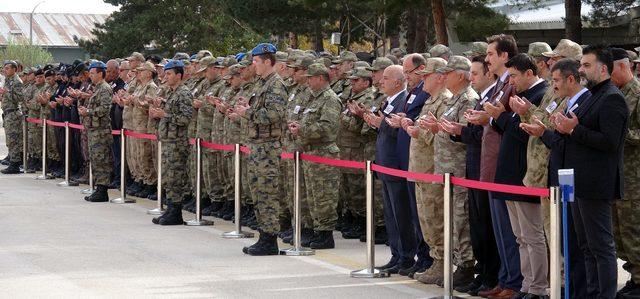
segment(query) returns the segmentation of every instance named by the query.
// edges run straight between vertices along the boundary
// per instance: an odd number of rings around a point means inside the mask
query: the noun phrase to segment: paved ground
[[[336,238],[337,249],[321,251],[310,257],[288,257],[284,256],[252,257],[242,254],[241,247],[254,243],[256,239],[230,240],[221,238],[220,233],[234,229],[232,223],[216,219],[213,227],[160,227],[152,224],[146,210],[154,206],[154,202],[142,200],[135,204],[86,203],[79,191],[87,186],[62,188],[55,185],[59,180],[35,181],[32,174],[22,175],[0,175],[0,298],[31,298],[54,297],[73,298],[116,297],[157,298],[411,298],[429,298],[441,294],[442,289],[421,284],[409,279],[396,276],[383,279],[354,279],[349,276],[350,271],[364,267],[365,256],[364,243]],[[377,264],[383,264],[389,259],[389,251],[386,246],[376,246]],[[0,157],[6,155],[3,130],[0,130]],[[619,282],[624,282],[629,276],[622,270]],[[185,219],[193,219],[193,214],[185,213]],[[111,197],[118,197],[117,192],[112,190]]]

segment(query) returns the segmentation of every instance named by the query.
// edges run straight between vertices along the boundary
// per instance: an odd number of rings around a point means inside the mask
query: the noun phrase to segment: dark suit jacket
[[[430,96],[429,94],[422,90],[423,82],[422,82],[410,92],[411,93],[405,95],[405,103],[402,108],[401,112],[405,113],[408,118],[415,120],[419,115],[425,102]],[[397,150],[400,160],[400,168],[403,170],[408,170],[409,160],[409,151],[411,139],[407,132],[402,129],[400,129],[398,133],[398,139]],[[415,95],[410,104],[408,101]]]
[[[378,131],[376,146],[375,163],[381,166],[397,169],[400,169],[400,157],[397,146],[399,129],[390,126],[383,120]],[[404,91],[395,98],[391,104],[394,108],[388,113],[384,112],[389,104],[386,101],[380,111],[386,116],[388,116],[392,113],[397,113],[402,112],[406,99],[406,91]],[[386,181],[402,181],[404,179],[380,173],[377,173],[377,177],[381,180]]]
[[[529,135],[519,127],[521,117],[513,112],[503,112],[492,124],[496,131],[502,135],[497,165],[495,180],[496,183],[524,186],[523,181],[527,168],[527,147]],[[539,105],[548,87],[547,81],[542,81],[531,88],[518,94],[521,97],[526,97],[533,105]],[[514,200],[532,202],[540,202],[538,197],[525,196],[513,194],[501,193],[495,192],[495,198],[506,200]]]
[[[623,95],[608,79],[590,89],[592,96],[578,106],[574,111],[579,121],[572,134],[568,135],[546,131],[543,136],[543,142],[556,147],[563,146],[563,168],[574,169],[575,189],[575,198],[586,199],[600,199],[607,200],[623,198],[623,147],[628,125],[629,110]]]

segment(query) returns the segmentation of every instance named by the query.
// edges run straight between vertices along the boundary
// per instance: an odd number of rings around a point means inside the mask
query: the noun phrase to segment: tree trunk
[[[406,29],[407,53],[413,53],[414,51],[416,31],[415,26],[416,26],[417,14],[415,9],[410,8],[406,13],[406,17],[404,20],[406,25]]]
[[[321,28],[320,21],[321,20],[317,19],[314,24],[315,50],[316,52],[320,52],[324,51],[323,40],[323,38]]]
[[[289,43],[291,48],[293,49],[297,49],[298,47],[298,41],[297,34],[293,32],[289,32]]]
[[[434,27],[436,35],[436,39],[437,43],[449,46],[448,45],[448,40],[446,24],[445,19],[445,14],[443,4],[443,0],[432,0],[431,4],[434,23]]]
[[[413,52],[420,53],[426,52],[427,48],[426,44],[427,34],[427,17],[426,12],[422,11],[417,14],[415,29],[415,33],[414,50]]]
[[[579,44],[583,43],[582,42],[582,37],[581,33],[582,29],[581,16],[581,0],[565,0],[565,37]]]

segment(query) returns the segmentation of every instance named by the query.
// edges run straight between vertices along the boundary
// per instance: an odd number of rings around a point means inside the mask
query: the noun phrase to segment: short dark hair
[[[181,78],[182,79],[184,75],[184,67],[174,67],[166,71],[173,70],[175,74],[179,74]]]
[[[487,37],[487,44],[496,43],[496,50],[499,56],[500,55],[505,52],[508,54],[508,58],[513,58],[518,52],[517,44],[514,37],[511,35],[500,34]]]
[[[567,78],[572,75],[576,81],[580,82],[580,76],[579,71],[580,63],[576,60],[569,58],[565,58],[556,62],[552,67],[551,72],[559,71],[563,78]]]
[[[412,65],[416,68],[423,65],[426,65],[426,60],[422,55],[418,54],[410,54]]]
[[[509,59],[505,65],[508,68],[514,68],[519,71],[523,73],[528,70],[532,70],[534,76],[538,74],[538,69],[534,59],[526,53],[521,53],[514,56],[513,58]]]
[[[611,51],[609,47],[605,45],[591,45],[583,48],[583,56],[588,55],[586,54],[591,54],[595,55],[597,61],[607,66],[607,70],[609,75],[611,75],[613,68],[613,56]]]
[[[103,79],[106,77],[106,70],[102,68],[92,68],[96,70],[96,73],[100,73]]]
[[[481,64],[483,67],[483,74],[487,74],[485,73],[489,72],[488,63],[485,61],[486,55],[476,55],[478,56],[474,56],[471,61],[472,63],[476,62]]]
[[[269,59],[271,63],[271,66],[274,66],[276,62],[276,57],[274,53],[263,53],[265,54],[257,55],[258,58],[259,56],[262,60],[266,60]]]

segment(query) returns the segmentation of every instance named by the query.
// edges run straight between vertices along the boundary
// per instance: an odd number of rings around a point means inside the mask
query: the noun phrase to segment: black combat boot
[[[4,165],[8,166],[10,163],[10,156],[8,155],[6,156],[1,161],[0,159],[0,164],[3,165]]]
[[[211,204],[210,197],[209,199],[208,195],[204,195],[201,197],[200,204],[200,209],[201,215],[205,208],[206,208],[210,206]],[[196,204],[194,201],[194,204],[187,209],[187,211],[195,214],[196,212]]]
[[[465,286],[469,284],[474,280],[474,276],[475,272],[473,266],[469,266],[463,267],[464,266],[460,266],[454,271],[453,276],[453,287],[455,288],[459,288]]]
[[[353,225],[352,225],[350,230],[342,232],[342,237],[345,239],[359,239],[361,235],[365,234],[366,228],[366,218],[359,216],[355,216],[354,218]]]
[[[248,247],[243,247],[243,253],[255,256],[278,255],[279,251],[277,241],[277,234],[272,234],[261,232],[259,238],[258,242]]]
[[[213,216],[213,214],[219,211],[223,206],[223,202],[217,201],[213,201],[209,206],[203,209],[202,214],[202,215],[209,216]]]
[[[0,171],[0,173],[5,174],[17,174],[21,173],[20,168],[20,164],[16,162],[11,162],[8,167]]]
[[[35,171],[33,172],[41,171],[42,169],[42,162],[41,158],[33,158],[31,159],[32,165],[29,169],[31,171]]]
[[[195,196],[194,196],[191,194],[189,194],[185,199],[183,202],[184,202],[184,205],[182,207],[183,210],[188,211],[189,211],[190,208],[195,205]]]
[[[150,193],[148,194],[146,198],[153,201],[157,201],[157,185],[152,185],[153,188],[150,189]]]
[[[107,186],[103,185],[97,185],[95,191],[90,195],[83,198],[87,201],[92,202],[108,202],[109,200],[108,194],[108,190]]]
[[[231,201],[225,201],[223,205],[223,207],[213,214],[214,217],[219,218],[223,218],[224,215],[231,212],[233,209],[233,202]]]
[[[152,222],[155,224],[163,225],[183,225],[184,223],[182,216],[182,203],[172,203],[167,205],[167,208],[163,214],[159,217],[153,218]]]
[[[141,190],[142,184],[137,182],[138,181],[133,180],[133,183],[127,186],[126,187],[126,194],[132,196],[133,196]]]
[[[241,220],[241,225],[245,226],[254,214],[253,205],[249,204],[247,204],[242,207],[244,211]]]
[[[355,220],[353,215],[352,215],[350,211],[346,211],[343,216],[342,215],[340,229],[335,229],[344,233],[351,230],[355,224]]]
[[[335,243],[333,237],[333,231],[316,231],[313,239],[310,244],[310,248],[315,249],[331,249],[335,248]]]
[[[222,217],[223,220],[229,221],[233,219],[235,215],[235,202],[233,201],[227,201],[228,204],[230,208],[229,209]]]
[[[146,184],[141,188],[142,189],[133,196],[135,196],[141,198],[147,198],[151,192],[155,189],[156,186],[152,185],[146,185]]]

